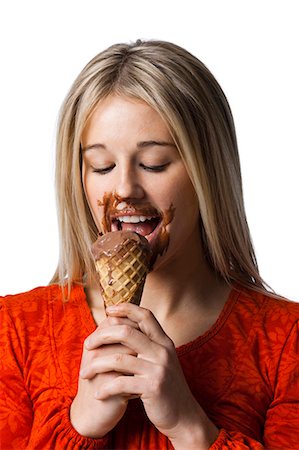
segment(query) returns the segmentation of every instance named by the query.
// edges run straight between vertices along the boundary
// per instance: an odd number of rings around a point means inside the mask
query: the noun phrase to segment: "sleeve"
[[[24,382],[22,370],[23,361],[22,348],[22,341],[16,329],[15,323],[11,318],[7,309],[0,299],[0,418],[0,448],[7,450],[39,449],[50,450],[66,448],[70,450],[89,449],[103,449],[108,448],[108,436],[101,439],[93,439],[82,436],[72,427],[69,417],[69,410],[72,399],[67,399],[64,404],[58,402],[52,412],[43,423],[39,423],[34,412],[31,400]],[[45,408],[51,410],[51,400]]]
[[[48,418],[45,413],[45,419],[40,424],[36,424],[36,430],[31,434],[27,449],[59,450],[64,449],[72,450],[93,449],[110,449],[108,436],[98,439],[87,438],[81,435],[73,428],[69,418],[69,409],[73,399],[68,399],[63,405]]]
[[[264,429],[264,438],[262,444],[238,432],[232,432],[222,429],[219,434],[217,439],[209,450],[226,450],[233,449],[237,450],[250,449],[259,450],[257,449],[286,450],[294,450],[299,449],[299,329],[298,322],[296,322],[286,340],[282,351],[280,355],[278,367],[276,373],[275,387],[273,400],[268,409]]]
[[[260,450],[266,448],[262,444],[253,439],[246,436],[241,433],[237,432],[229,432],[223,429],[221,429],[217,439],[210,448],[210,450],[243,450],[247,449],[256,450]]]
[[[3,305],[0,303],[0,365],[0,438],[1,448],[10,449],[18,448],[25,449],[29,439],[33,418],[33,414],[30,399],[25,388],[22,377],[22,372],[18,362],[21,358],[20,343],[17,336],[14,332],[14,327]]]

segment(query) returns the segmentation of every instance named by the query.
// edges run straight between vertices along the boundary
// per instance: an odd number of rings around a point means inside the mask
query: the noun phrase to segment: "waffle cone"
[[[138,239],[131,237],[132,233],[122,233],[122,242],[110,251],[100,251],[95,260],[95,266],[98,274],[103,296],[105,307],[116,305],[125,302],[130,302],[139,305],[141,300],[143,288],[147,274],[149,270],[149,251],[147,241],[144,239],[140,244],[140,238],[137,234]],[[144,241],[146,241],[146,248]]]

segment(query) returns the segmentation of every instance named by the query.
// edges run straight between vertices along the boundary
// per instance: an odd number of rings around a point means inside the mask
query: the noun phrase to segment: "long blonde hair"
[[[60,237],[60,257],[58,267],[51,283],[69,284],[73,282],[83,282],[85,274],[94,275],[94,268],[90,248],[98,233],[86,201],[81,180],[81,156],[80,139],[85,124],[100,100],[112,93],[126,95],[146,102],[158,111],[167,124],[188,171],[198,196],[201,221],[200,225],[206,258],[217,273],[230,283],[265,291],[267,286],[260,276],[245,214],[239,158],[233,119],[227,100],[220,86],[205,65],[185,50],[171,43],[160,41],[138,41],[133,44],[117,44],[110,47],[91,60],[78,76],[70,90],[61,109],[57,139],[56,180]]]

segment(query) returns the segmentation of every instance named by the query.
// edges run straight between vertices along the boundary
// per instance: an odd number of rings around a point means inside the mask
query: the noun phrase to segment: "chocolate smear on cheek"
[[[118,203],[119,203],[123,200],[116,194],[112,193],[104,193],[103,199],[97,201],[99,207],[103,207],[103,211],[102,228],[104,234],[111,231],[111,211],[115,209]]]
[[[160,232],[154,244],[152,260],[151,261],[151,268],[152,268],[158,256],[162,256],[167,250],[169,245],[170,237],[169,238],[169,233],[166,229],[166,226],[171,223],[174,217],[175,213],[175,207],[171,204],[169,208],[163,213],[162,220],[162,224]]]

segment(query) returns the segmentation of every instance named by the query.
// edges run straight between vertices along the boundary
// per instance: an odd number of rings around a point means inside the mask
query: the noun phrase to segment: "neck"
[[[215,273],[206,260],[203,255],[201,242],[198,232],[196,238],[189,239],[189,244],[176,253],[176,258],[171,258],[167,263],[160,266],[157,263],[157,269],[153,270],[147,277],[142,299],[142,306],[151,310],[160,322],[164,322],[181,311],[194,311],[203,315],[211,314],[214,311],[221,309],[228,295],[229,288],[223,280]]]

